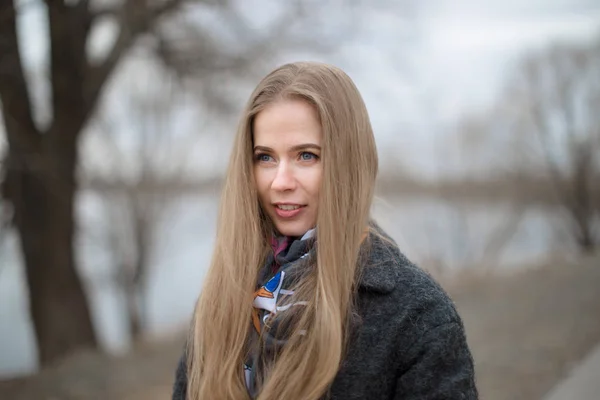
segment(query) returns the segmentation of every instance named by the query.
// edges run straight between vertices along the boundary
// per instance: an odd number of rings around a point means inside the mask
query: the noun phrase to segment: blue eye
[[[310,161],[318,158],[314,153],[308,152],[302,152],[300,155],[301,160],[306,161]]]
[[[271,161],[272,157],[269,155],[264,153],[260,153],[256,155],[255,154],[255,159],[260,162],[267,162]]]

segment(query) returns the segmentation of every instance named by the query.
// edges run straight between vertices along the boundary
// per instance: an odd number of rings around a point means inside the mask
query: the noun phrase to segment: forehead
[[[278,145],[288,145],[292,146],[305,143],[321,144],[322,132],[320,121],[315,107],[305,101],[296,99],[289,100],[285,99],[271,104],[257,114],[254,120],[253,129],[253,139],[255,145],[273,146]]]

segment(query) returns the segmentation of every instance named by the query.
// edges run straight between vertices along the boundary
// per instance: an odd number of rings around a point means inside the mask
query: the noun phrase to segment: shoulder
[[[455,323],[462,327],[462,322],[453,302],[447,293],[431,275],[408,259],[399,249],[393,240],[374,223],[362,254],[362,261],[361,276],[359,280],[359,291],[364,298],[369,298],[372,306],[377,308],[379,312],[393,319],[401,318],[403,322],[410,321],[411,328],[418,330],[427,331],[438,326]]]
[[[185,400],[187,397],[187,363],[186,350],[184,349],[183,353],[179,360],[175,375],[175,380],[173,385],[172,396],[172,400]]]
[[[401,252],[391,238],[375,225],[361,249],[360,261],[361,265],[356,302],[356,312],[346,358],[337,380],[336,390],[343,394],[338,398],[349,398],[346,393],[360,393],[370,387],[368,382],[375,382],[378,390],[386,391],[380,398],[449,398],[476,399],[473,362],[467,343],[463,324],[450,297],[428,273],[410,261]]]

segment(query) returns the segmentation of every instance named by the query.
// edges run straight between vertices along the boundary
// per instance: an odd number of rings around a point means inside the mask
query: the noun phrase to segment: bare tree
[[[238,2],[209,0],[165,0],[79,1],[47,0],[38,2],[2,1],[0,9],[0,96],[8,146],[6,161],[7,170],[2,187],[4,196],[12,203],[14,224],[19,236],[29,290],[29,304],[41,364],[45,365],[80,347],[95,347],[97,343],[84,291],[77,272],[73,242],[75,236],[74,205],[78,184],[76,173],[80,158],[79,148],[80,140],[113,73],[127,53],[143,44],[160,56],[164,64],[181,75],[194,75],[199,87],[212,92],[227,76],[251,67],[253,59],[260,59],[272,49],[272,38],[277,37],[277,46],[288,33],[299,40],[282,41],[288,45],[300,42],[301,22],[311,18],[296,13],[302,9],[295,6],[296,2],[286,2],[286,10],[264,30],[250,29]],[[35,89],[27,79],[17,32],[17,21],[18,7],[36,6],[44,10],[48,25],[49,53],[47,74],[51,90],[50,103],[51,117],[47,124],[37,123],[30,95]],[[108,47],[103,58],[91,57],[87,47],[97,26],[109,20],[114,27],[115,39]],[[225,36],[234,46],[222,46]],[[220,29],[209,29],[216,24]]]
[[[126,184],[119,191],[103,194],[104,216],[106,224],[103,228],[106,239],[106,247],[109,252],[112,265],[110,277],[112,281],[123,294],[126,302],[125,307],[130,337],[135,340],[143,334],[147,319],[146,295],[148,278],[160,240],[164,235],[161,226],[168,214],[169,208],[178,198],[176,193],[169,193],[155,186],[161,183],[144,182],[141,180],[134,185]],[[150,184],[155,187],[142,187],[146,184]],[[144,179],[153,179],[149,177]]]
[[[12,214],[10,210],[10,203],[0,196],[0,260],[4,259],[5,255],[5,248],[6,240],[9,234],[11,228],[10,223]],[[4,173],[3,165],[0,164],[0,176]],[[4,269],[2,265],[0,268],[0,276]],[[4,263],[0,262],[0,265]]]
[[[530,160],[539,155],[539,159],[558,201],[568,216],[568,224],[577,245],[582,252],[592,252],[599,245],[600,206],[600,116],[600,39],[591,44],[581,47],[558,45],[524,59],[519,66],[517,75],[509,82],[503,103],[510,105],[509,109],[516,126],[515,132],[524,136],[528,144],[526,157]]]
[[[184,188],[190,182],[188,165],[197,141],[202,135],[196,131],[188,132],[179,132],[176,109],[188,105],[178,93],[177,83],[163,78],[163,82],[153,84],[144,78],[126,94],[127,114],[126,121],[115,121],[104,114],[94,123],[101,128],[96,136],[107,150],[103,158],[111,167],[107,173],[88,169],[84,175],[86,180],[93,180],[96,185],[101,181],[105,181],[105,187],[111,186],[112,190],[102,190],[95,192],[102,198],[104,225],[93,228],[103,230],[104,242],[111,264],[110,281],[122,291],[126,302],[130,336],[135,340],[144,333],[147,317],[147,283],[155,257],[162,244],[168,240],[165,224],[172,208],[185,194]],[[126,149],[122,144],[122,137],[134,145]]]

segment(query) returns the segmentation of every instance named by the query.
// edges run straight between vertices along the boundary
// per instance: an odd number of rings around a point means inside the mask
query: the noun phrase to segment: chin
[[[276,228],[278,232],[282,235],[286,236],[299,237],[303,236],[310,228],[311,224],[299,222],[283,223],[276,224]]]

